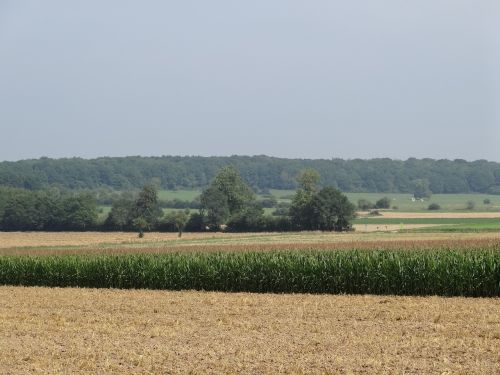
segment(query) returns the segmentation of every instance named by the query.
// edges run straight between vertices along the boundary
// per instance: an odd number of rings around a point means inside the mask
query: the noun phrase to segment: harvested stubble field
[[[271,374],[281,373],[432,374],[498,374],[500,370],[500,298],[489,299],[308,295],[284,295],[264,294],[114,290],[0,287],[0,374],[36,374],[75,373],[91,374],[226,373]]]
[[[432,374],[500,374],[500,298],[461,298],[286,294],[216,293],[212,292],[53,288],[2,286],[0,292],[0,374],[49,373],[119,374],[128,373],[234,373],[269,374],[279,373]],[[175,234],[147,233],[145,239],[138,239],[134,233],[0,233],[0,254],[133,253],[241,251],[365,249],[442,249],[499,250],[500,233],[318,233],[225,234],[221,233],[186,234],[179,240]]]

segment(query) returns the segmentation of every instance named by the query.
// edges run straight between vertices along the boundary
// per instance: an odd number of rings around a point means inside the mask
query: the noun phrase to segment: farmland
[[[312,232],[266,233],[186,233],[179,239],[175,233],[148,232],[143,239],[135,233],[117,232],[0,232],[0,276],[9,279],[11,284],[67,286],[63,288],[0,286],[0,373],[204,373],[441,373],[492,374],[500,372],[500,298],[438,297],[434,295],[485,296],[497,295],[500,258],[500,231],[472,231],[476,225],[497,225],[499,214],[494,212],[405,213],[390,211],[358,219],[355,233]],[[435,228],[464,228],[456,233],[436,232]],[[163,275],[169,275],[170,284],[161,284]],[[281,293],[240,293],[241,290]],[[426,296],[397,296],[393,294],[420,294]],[[173,290],[147,290],[142,288],[181,289]],[[346,289],[335,289],[336,285],[350,286]]]
[[[266,374],[331,373],[494,374],[500,371],[499,345],[500,341],[500,299],[482,299],[419,297],[249,294],[243,293],[184,292],[92,289],[0,287],[0,373],[13,374],[36,373],[93,373],[108,374],[131,373],[243,373]]]
[[[500,1],[366,2],[332,1],[232,2],[178,1],[80,2],[0,1],[0,132],[3,138],[0,149],[0,375],[313,374],[500,375],[500,48]]]
[[[173,200],[175,199],[191,201],[198,197],[201,193],[201,190],[159,190],[158,195],[159,199],[166,200]]]
[[[204,252],[147,254],[110,254],[23,256],[0,256],[0,284],[8,285],[109,288],[132,289],[201,290],[232,292],[362,294],[395,295],[425,295],[488,297],[500,297],[500,249],[498,245],[473,249],[380,250],[361,250],[355,249],[331,251],[278,250],[265,252]]]
[[[441,207],[441,211],[447,212],[462,211],[467,211],[467,202],[474,202],[474,207],[472,211],[484,212],[493,211],[500,211],[500,196],[496,195],[480,194],[434,194],[429,198],[425,198],[423,202],[418,200],[414,202],[411,199],[411,194],[375,193],[346,193],[349,199],[355,203],[360,199],[365,199],[374,202],[383,197],[388,197],[391,201],[391,207],[397,207],[397,211],[407,212],[426,211],[430,203],[438,203]],[[485,200],[489,200],[490,204],[484,204]]]
[[[311,232],[281,233],[201,233],[185,234],[182,238],[166,233],[147,233],[145,238],[138,238],[134,233],[1,233],[0,284],[17,285],[60,286],[167,289],[181,290],[186,289],[225,291],[336,293],[466,296],[499,296],[500,258],[500,233],[423,233],[378,231],[374,232],[333,233]]]
[[[418,233],[406,231],[396,233],[383,231],[344,233],[301,232],[281,233],[186,233],[180,238],[174,233],[163,233],[157,232],[147,233],[144,238],[138,238],[136,233],[120,232],[0,232],[0,255],[19,254],[40,254],[107,252],[119,251],[128,252],[139,252],[210,251],[224,250],[231,251],[249,250],[253,251],[290,248],[299,249],[376,248],[412,248],[444,246],[453,247],[469,247],[500,243],[500,232],[482,233],[474,233],[466,232],[449,234],[433,232]]]

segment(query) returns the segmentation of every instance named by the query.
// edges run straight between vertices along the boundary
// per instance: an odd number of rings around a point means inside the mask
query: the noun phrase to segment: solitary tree
[[[132,224],[137,231],[138,231],[138,234],[139,238],[145,237],[144,236],[144,229],[145,231],[148,227],[148,223],[144,217],[140,216],[139,216],[132,221]]]
[[[182,211],[177,211],[174,215],[174,223],[176,228],[178,232],[178,238],[182,237],[182,234],[185,227],[189,219],[189,209],[186,209]]]

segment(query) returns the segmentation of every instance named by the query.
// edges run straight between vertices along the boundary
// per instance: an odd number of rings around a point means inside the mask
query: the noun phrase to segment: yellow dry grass
[[[309,295],[235,294],[187,292],[0,287],[0,373],[5,374],[168,374],[172,373],[227,374],[317,374],[500,374],[500,299],[487,299]]]
[[[45,246],[49,247],[70,246],[83,246],[105,244],[136,244],[178,240],[177,233],[162,233],[158,232],[146,233],[145,238],[139,239],[137,233],[131,232],[0,232],[0,248],[25,247]],[[212,238],[235,238],[247,236],[243,234],[205,233],[185,233],[181,240],[196,240]]]
[[[136,233],[117,232],[0,232],[0,249],[15,249],[41,247],[47,248],[68,247],[75,247],[84,249],[86,247],[115,247],[173,247],[199,245],[246,245],[269,244],[286,246],[300,244],[310,246],[342,243],[377,242],[381,244],[388,242],[417,242],[433,240],[481,240],[500,241],[500,233],[381,233],[369,230],[369,234],[360,229],[358,232],[350,233],[321,232],[279,233],[186,233],[179,239],[175,233],[146,233],[145,238],[138,238]],[[386,225],[378,225],[384,229]]]

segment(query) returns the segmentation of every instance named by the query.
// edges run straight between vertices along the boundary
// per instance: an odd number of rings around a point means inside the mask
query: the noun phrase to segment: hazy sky
[[[176,1],[76,1],[0,0],[0,161],[39,157],[151,155],[200,155],[263,154],[286,157],[325,158],[419,157],[500,160],[500,0],[338,1],[328,0]]]

